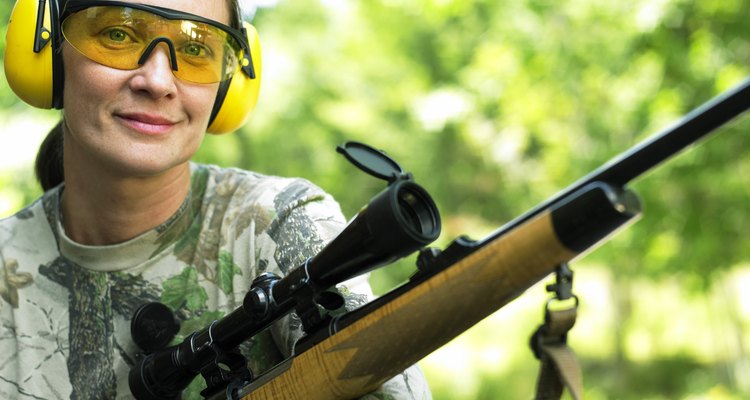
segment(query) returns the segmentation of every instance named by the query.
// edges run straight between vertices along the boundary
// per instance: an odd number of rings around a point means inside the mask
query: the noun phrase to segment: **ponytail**
[[[36,177],[41,186],[44,191],[54,188],[64,181],[63,158],[63,123],[61,120],[56,126],[52,128],[40,146],[35,162],[35,171]]]

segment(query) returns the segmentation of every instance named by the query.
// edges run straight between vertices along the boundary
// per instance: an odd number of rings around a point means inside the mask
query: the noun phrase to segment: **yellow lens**
[[[103,7],[95,7],[78,12],[65,19],[62,25],[63,36],[73,47],[85,56],[98,63],[118,69],[135,69],[139,67],[138,62],[139,56],[147,45],[141,42],[135,34],[134,27],[134,21],[123,17],[115,8]]]
[[[178,61],[178,69],[174,74],[180,78],[189,81],[205,83],[222,81],[229,78],[238,69],[239,45],[233,46],[234,39],[224,31],[210,25],[189,21],[183,21],[180,25],[180,32],[175,32],[174,37],[180,39],[174,41],[175,50]]]
[[[63,36],[75,49],[88,58],[103,65],[118,69],[130,70],[139,68],[145,51],[152,52],[151,43],[158,39],[158,47],[163,47],[162,42],[166,42],[175,58],[177,69],[172,71],[177,78],[196,83],[215,83],[228,79],[237,71],[242,54],[241,47],[233,37],[222,29],[206,23],[188,20],[171,20],[143,10],[116,6],[99,6],[88,8],[73,14],[64,20],[62,26]],[[152,54],[146,54],[144,63]]]

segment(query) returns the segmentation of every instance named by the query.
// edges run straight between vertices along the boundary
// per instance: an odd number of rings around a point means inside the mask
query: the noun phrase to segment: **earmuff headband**
[[[40,0],[40,6],[37,10],[36,27],[35,31],[34,48],[34,52],[37,53],[41,52],[42,48],[51,40],[52,33],[44,27],[44,15],[46,7],[45,6],[46,0]]]

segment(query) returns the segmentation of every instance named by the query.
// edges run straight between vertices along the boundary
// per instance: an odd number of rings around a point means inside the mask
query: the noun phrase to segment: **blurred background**
[[[461,233],[477,239],[551,196],[613,156],[662,129],[698,105],[750,77],[750,3],[746,0],[699,1],[677,0],[527,0],[511,1],[483,0],[265,0],[246,3],[246,12],[260,32],[263,48],[263,84],[258,108],[251,122],[236,134],[207,138],[196,160],[273,174],[308,178],[336,196],[349,218],[385,185],[357,170],[335,152],[335,146],[347,140],[363,141],[388,152],[433,195],[443,215],[444,230],[436,245],[441,248]],[[718,134],[631,185],[644,203],[644,218],[571,266],[575,272],[574,289],[581,301],[578,321],[568,339],[582,361],[586,399],[744,399],[750,397],[750,245],[750,157],[746,157],[750,133],[750,119],[746,116],[719,130]],[[437,399],[532,399],[538,365],[526,343],[542,320],[546,295],[543,282],[420,362]],[[30,169],[39,143],[59,117],[59,111],[38,111],[20,102],[0,79],[0,217],[11,215],[41,194]],[[374,272],[370,280],[377,294],[386,293],[414,272],[413,256]],[[0,2],[0,22],[4,32],[13,1]]]

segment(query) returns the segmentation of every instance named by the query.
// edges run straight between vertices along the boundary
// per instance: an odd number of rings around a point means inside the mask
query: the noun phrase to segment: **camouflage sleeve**
[[[385,383],[377,390],[360,398],[360,400],[428,400],[432,399],[432,395],[426,380],[420,368],[416,365],[414,365]]]
[[[345,227],[345,221],[338,204],[328,195],[318,188],[304,180],[298,179],[293,181],[276,195],[274,201],[276,217],[271,223],[266,232],[273,246],[273,252],[268,269],[283,276],[289,273],[292,269],[304,264],[307,259],[316,255]],[[294,345],[303,333],[301,320],[294,314],[273,324],[272,333],[282,353],[286,355],[291,354]]]
[[[278,218],[269,230],[269,234],[277,245],[274,259],[283,273],[289,272],[284,266],[296,266],[309,257],[314,256],[344,228],[345,221],[338,205],[331,197],[321,192],[312,196],[298,196],[311,188],[293,185],[277,197],[276,205]],[[427,382],[419,367],[414,365],[385,383],[375,391],[363,397],[362,400],[408,400],[413,399],[420,400],[432,398]],[[351,310],[364,304],[373,297],[367,275],[360,275],[338,286],[339,291],[344,295],[347,310]],[[275,326],[274,335],[283,351],[289,354],[295,343],[303,333],[299,319],[295,316]],[[294,197],[297,201],[289,201]],[[292,192],[296,196],[289,196]]]

